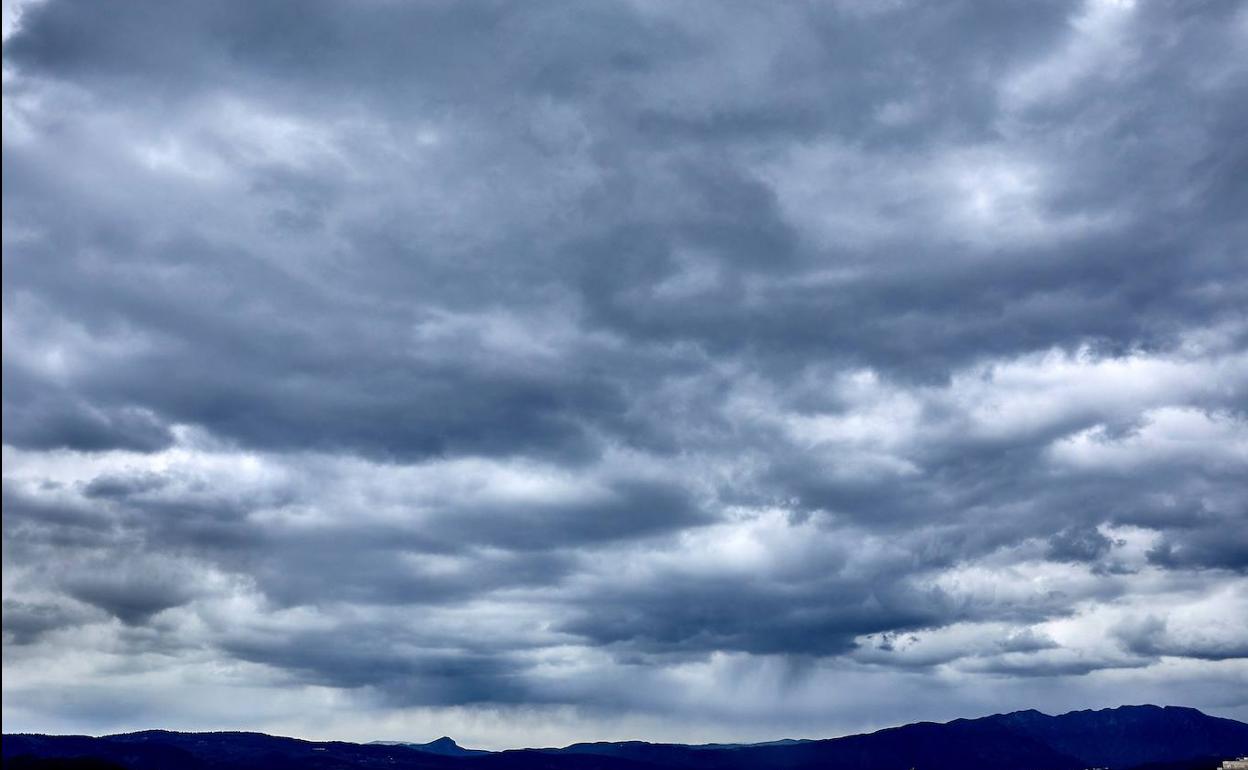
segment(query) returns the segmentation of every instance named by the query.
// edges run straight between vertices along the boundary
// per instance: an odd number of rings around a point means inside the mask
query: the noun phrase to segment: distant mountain
[[[461,747],[451,738],[446,735],[433,741],[426,743],[419,743],[396,741],[371,741],[368,745],[403,746],[420,751],[447,756],[467,756],[488,754],[492,752],[475,749],[469,749]]]
[[[601,754],[656,766],[697,770],[804,770],[818,768],[843,768],[847,770],[904,769],[914,767],[923,770],[962,770],[972,768],[1035,768],[1039,770],[1081,770],[1086,766],[1076,759],[1059,753],[1038,742],[997,725],[960,720],[945,724],[919,723],[863,735],[775,746],[759,745],[720,750],[697,749],[689,746],[633,742],[610,744],[578,744],[562,749],[560,753]]]
[[[584,743],[564,747],[490,752],[462,748],[448,736],[426,744],[317,742],[242,732],[192,733],[153,731],[98,737],[12,734],[3,737],[3,770],[295,770],[368,770],[375,767],[393,770],[817,770],[1070,770],[1103,767],[1113,770],[1214,770],[1222,759],[1248,754],[1248,724],[1210,716],[1186,707],[1126,706],[1118,708],[1050,716],[1033,710],[942,723],[917,723],[864,734],[824,740],[783,740],[760,744],[662,744],[642,742]]]
[[[1144,705],[1094,711],[1077,711],[1057,716],[1048,716],[1037,711],[1025,711],[986,718],[1066,754],[1078,757],[1091,766],[1126,766],[1179,761],[1197,757],[1246,753],[1244,741],[1248,739],[1248,725],[1233,720],[1211,717],[1193,708],[1163,707]]]

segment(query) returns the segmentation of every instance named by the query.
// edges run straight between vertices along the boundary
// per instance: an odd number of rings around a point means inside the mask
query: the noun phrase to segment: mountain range
[[[635,741],[573,744],[562,748],[534,748],[492,752],[462,748],[449,736],[427,743],[375,742],[365,744],[311,741],[246,732],[187,733],[155,730],[98,737],[9,734],[3,735],[3,770],[289,770],[365,770],[376,768],[395,770],[816,770],[1082,770],[1093,767],[1114,770],[1214,770],[1222,760],[1248,754],[1248,724],[1205,714],[1192,708],[1145,705],[1071,712],[1054,717],[1032,710],[940,723],[923,722],[856,735],[822,740],[784,740],[758,744],[666,744]]]

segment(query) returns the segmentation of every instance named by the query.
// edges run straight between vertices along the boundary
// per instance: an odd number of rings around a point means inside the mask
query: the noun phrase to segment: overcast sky
[[[253,729],[316,738],[428,740],[443,734],[486,748],[598,739],[741,740],[827,736],[921,719],[1160,702],[1248,720],[1248,2],[1187,0],[704,2],[700,1],[5,2],[3,135],[4,731],[101,732],[146,728]]]

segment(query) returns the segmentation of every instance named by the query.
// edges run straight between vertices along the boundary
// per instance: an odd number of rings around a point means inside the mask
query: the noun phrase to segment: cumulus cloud
[[[1006,709],[1105,706],[1104,692],[1248,717],[1243,609],[1248,558],[1248,244],[1246,167],[1248,14],[1236,2],[734,3],[477,4],[83,3],[6,2],[4,57],[4,701],[6,728],[95,732],[152,726],[265,728],[328,737],[416,739],[449,733],[490,746],[625,737],[720,741],[813,735]]]

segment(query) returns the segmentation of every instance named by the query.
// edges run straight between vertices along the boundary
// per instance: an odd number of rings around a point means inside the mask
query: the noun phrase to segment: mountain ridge
[[[574,743],[563,747],[511,749],[497,752],[463,748],[447,735],[428,743],[315,741],[243,731],[195,733],[151,730],[94,737],[4,734],[3,770],[53,770],[73,767],[136,770],[244,770],[310,768],[317,770],[539,770],[859,770],[962,770],[1014,768],[1021,770],[1082,770],[1093,767],[1128,770],[1165,766],[1169,770],[1212,770],[1219,761],[1248,753],[1248,724],[1207,714],[1191,708],[1148,704],[1050,715],[1031,709],[947,722],[920,722],[827,739],[785,739],[752,744],[674,744],[639,741]]]

